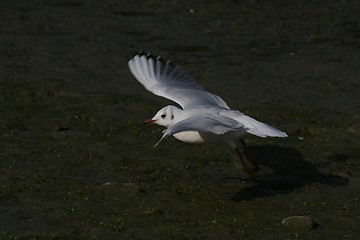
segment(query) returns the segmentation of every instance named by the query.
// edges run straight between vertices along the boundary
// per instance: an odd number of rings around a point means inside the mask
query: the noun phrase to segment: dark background
[[[39,1],[0,1],[0,239],[311,239],[359,239],[360,203],[359,123],[360,113],[360,5],[358,1],[129,1],[115,0]],[[156,149],[151,148],[161,136],[161,128],[156,126],[144,127],[140,124],[169,102],[148,92],[133,78],[127,67],[127,60],[140,49],[172,60],[197,79],[199,84],[222,97],[232,107],[287,132],[289,137],[285,139],[269,139],[248,138],[249,151],[262,166],[256,182],[248,181],[236,165],[236,156],[228,146],[206,145],[188,145],[169,138]],[[281,220],[292,215],[308,215],[317,222],[318,227],[301,231],[283,226]]]

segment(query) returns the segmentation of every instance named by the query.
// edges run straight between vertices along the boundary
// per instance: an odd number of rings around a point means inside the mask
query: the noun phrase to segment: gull
[[[128,67],[133,75],[146,89],[154,94],[171,100],[181,106],[181,108],[171,105],[166,106],[158,111],[153,118],[145,121],[144,124],[154,123],[166,128],[161,138],[154,146],[155,147],[165,138],[169,136],[173,136],[180,141],[188,143],[200,143],[207,142],[211,143],[222,142],[226,143],[232,147],[236,152],[240,160],[243,169],[250,177],[255,178],[255,172],[259,169],[256,161],[248,155],[244,139],[244,135],[251,134],[262,138],[271,137],[287,137],[286,133],[266,124],[252,118],[237,110],[233,110],[229,108],[225,101],[218,96],[207,91],[197,84],[193,78],[176,65],[169,61],[164,60],[163,58],[140,52],[128,61]]]

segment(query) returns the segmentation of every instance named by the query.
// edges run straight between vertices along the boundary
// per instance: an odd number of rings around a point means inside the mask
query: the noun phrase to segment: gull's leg
[[[255,175],[254,166],[252,166],[252,162],[251,162],[246,158],[244,153],[244,149],[239,148],[235,148],[236,152],[239,157],[244,170],[254,181],[255,179]],[[247,165],[249,164],[250,166]]]
[[[254,158],[250,157],[249,157],[246,145],[245,146],[245,142],[242,138],[240,141],[243,149],[243,151],[245,155],[245,156],[250,163],[251,161],[251,163],[253,166],[253,168],[255,172],[259,170],[258,164],[257,163]]]

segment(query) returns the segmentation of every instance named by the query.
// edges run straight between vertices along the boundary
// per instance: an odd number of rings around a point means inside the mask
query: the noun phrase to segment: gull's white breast
[[[221,135],[217,135],[209,133],[194,131],[184,131],[173,134],[174,137],[179,140],[188,143],[199,143],[208,142],[212,143],[217,142],[225,142],[231,145],[232,146],[234,146],[234,141],[238,139],[241,139],[246,133],[246,132],[243,128],[239,128],[237,131],[233,131],[222,134]]]
[[[203,143],[204,141],[203,137],[200,135],[198,131],[184,131],[180,132],[173,134],[174,137],[179,140],[184,142],[191,143]]]

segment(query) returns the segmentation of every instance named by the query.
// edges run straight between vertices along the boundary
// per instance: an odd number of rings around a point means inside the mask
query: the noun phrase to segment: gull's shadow
[[[248,146],[249,154],[256,159],[262,170],[261,169],[253,186],[246,187],[235,193],[232,199],[236,201],[250,200],[254,198],[263,197],[268,197],[280,194],[288,193],[304,186],[317,182],[334,187],[346,185],[349,181],[347,178],[330,174],[326,175],[318,171],[316,165],[304,160],[301,153],[299,151],[289,148],[282,147],[274,145],[262,145],[258,146]]]

